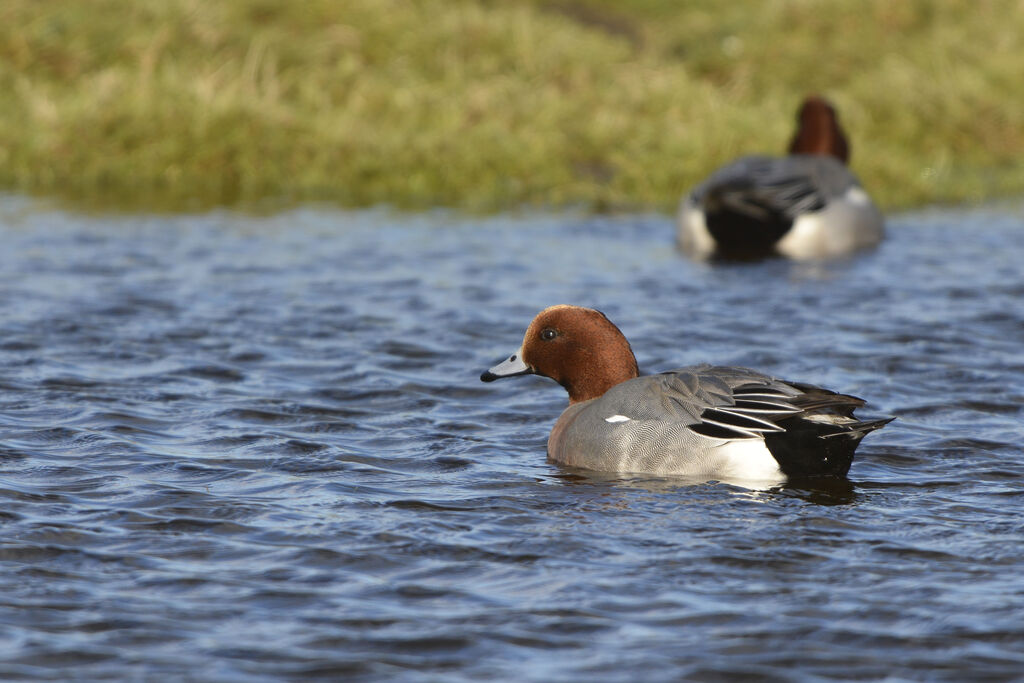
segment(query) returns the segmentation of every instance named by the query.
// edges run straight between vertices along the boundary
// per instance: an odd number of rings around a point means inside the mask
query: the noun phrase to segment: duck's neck
[[[627,343],[625,349],[628,354],[628,362],[624,362],[626,355],[620,349],[610,354],[599,352],[588,354],[577,367],[577,371],[571,379],[561,382],[568,392],[570,405],[600,397],[611,388],[625,381],[639,376],[636,360]]]

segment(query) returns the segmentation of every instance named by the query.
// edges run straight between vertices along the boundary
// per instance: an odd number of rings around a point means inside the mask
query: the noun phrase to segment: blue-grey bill
[[[513,354],[507,359],[485,371],[480,377],[483,382],[490,382],[500,378],[533,373],[533,371],[522,359],[522,348]]]

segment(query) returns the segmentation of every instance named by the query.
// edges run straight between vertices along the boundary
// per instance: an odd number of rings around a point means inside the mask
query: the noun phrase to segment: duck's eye
[[[555,338],[558,334],[556,330],[551,328],[545,328],[541,333],[541,338],[546,341],[549,341]]]

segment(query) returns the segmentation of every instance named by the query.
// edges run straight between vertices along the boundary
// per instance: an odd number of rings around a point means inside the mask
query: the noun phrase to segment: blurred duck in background
[[[682,251],[691,257],[703,259],[748,260],[779,256],[800,260],[824,259],[842,256],[878,244],[883,236],[883,216],[847,167],[850,155],[849,145],[831,103],[819,96],[808,96],[799,110],[797,129],[785,157],[753,156],[743,157],[717,171],[684,198],[678,216],[677,241]]]

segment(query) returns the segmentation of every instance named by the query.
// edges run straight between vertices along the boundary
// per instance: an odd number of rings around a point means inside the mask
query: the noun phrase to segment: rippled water
[[[282,679],[523,680],[834,679],[1011,680],[1024,673],[1024,215],[1017,207],[893,216],[887,242],[874,253],[827,266],[799,266],[781,262],[711,267],[685,262],[673,249],[670,217],[529,215],[488,218],[303,210],[260,219],[225,213],[172,217],[86,217],[9,198],[0,201],[0,670],[2,678]],[[862,443],[847,486],[751,491],[724,484],[594,475],[546,463],[545,436],[567,399],[559,386],[536,377],[482,385],[478,373],[515,349],[532,314],[553,302],[599,306],[623,329],[647,372],[703,361],[746,365],[866,397],[865,416],[897,415],[898,420]]]

